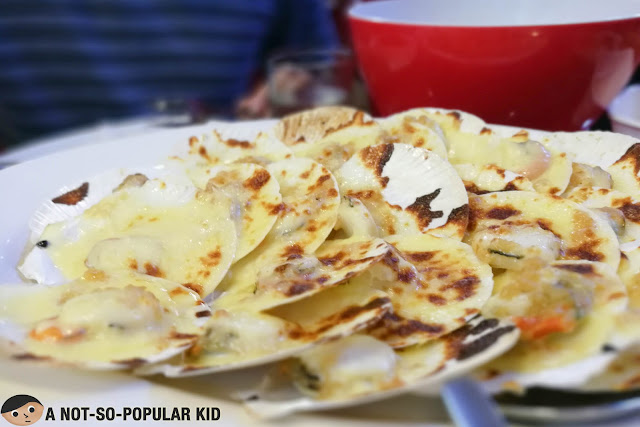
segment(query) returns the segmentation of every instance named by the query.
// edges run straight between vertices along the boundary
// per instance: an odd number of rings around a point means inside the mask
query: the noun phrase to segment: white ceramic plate
[[[343,427],[430,426],[451,425],[445,409],[438,399],[410,395],[345,410],[293,416],[270,423],[256,421],[241,407],[226,396],[235,389],[241,389],[253,384],[256,377],[251,370],[180,379],[168,379],[159,377],[139,378],[122,373],[87,372],[39,365],[32,362],[9,360],[0,354],[0,404],[14,394],[29,394],[39,399],[46,408],[53,408],[57,418],[57,422],[43,421],[43,425],[69,425],[58,418],[61,407],[88,407],[90,412],[100,407],[113,407],[120,412],[125,407],[165,407],[169,412],[175,407],[189,407],[192,421],[164,423],[168,425],[205,425],[204,421],[194,422],[196,407],[219,407],[221,415],[218,426],[262,426]],[[189,137],[211,131],[214,127],[225,135],[238,139],[251,138],[260,130],[270,127],[273,121],[238,123],[214,123],[185,128],[151,130],[146,134],[68,150],[32,160],[0,171],[0,283],[17,282],[19,278],[15,268],[29,235],[27,223],[34,210],[46,199],[56,195],[61,187],[81,183],[83,179],[111,168],[153,165],[185,148]],[[156,425],[154,421],[125,422],[116,419],[103,425]],[[506,133],[513,132],[513,128],[495,126],[496,130]],[[618,425],[636,425],[640,420],[636,419]],[[94,425],[90,419],[85,425]]]
[[[0,156],[0,164],[7,163],[17,163],[33,159],[64,150],[81,146],[111,141],[115,139],[149,132],[153,125],[152,119],[143,117],[116,121],[107,121],[85,127],[72,129],[28,141],[15,147],[11,147]]]

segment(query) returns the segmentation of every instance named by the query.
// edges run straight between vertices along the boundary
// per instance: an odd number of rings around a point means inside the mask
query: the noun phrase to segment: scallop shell
[[[43,202],[36,210],[29,221],[29,229],[31,230],[30,241],[33,244],[37,243],[41,234],[49,224],[64,221],[76,217],[95,204],[118,187],[127,176],[139,173],[145,175],[150,179],[161,178],[177,184],[191,184],[184,172],[176,167],[160,166],[143,166],[135,168],[125,168],[113,169],[94,176],[80,182],[61,187],[51,198]],[[77,195],[74,200],[70,200],[66,203],[61,203],[60,199],[65,200],[64,195],[72,195],[74,191]],[[59,200],[56,204],[55,200]]]
[[[519,333],[512,325],[492,319],[477,317],[462,329],[425,345],[409,349],[410,354],[397,353],[400,360],[395,374],[399,379],[396,385],[384,390],[376,390],[360,395],[338,400],[320,400],[303,394],[285,377],[276,369],[255,389],[236,393],[235,397],[243,400],[244,404],[251,413],[263,419],[279,418],[297,412],[301,412],[336,409],[368,403],[411,392],[430,395],[437,392],[443,383],[450,379],[461,376],[506,351],[516,342]]]
[[[368,209],[384,235],[426,233],[447,236],[461,240],[467,225],[468,213],[468,199],[464,185],[455,170],[449,163],[427,150],[409,145],[397,144],[382,144],[365,148],[358,152],[335,173],[342,194],[360,200]]]
[[[332,288],[300,301],[279,307],[269,313],[232,312],[222,313],[222,319],[239,319],[239,327],[229,329],[229,324],[220,322],[220,317],[215,312],[206,326],[214,335],[204,335],[196,345],[203,348],[202,352],[194,356],[184,355],[163,364],[144,366],[136,372],[143,375],[162,373],[169,377],[189,376],[234,370],[271,363],[292,356],[316,345],[350,335],[377,321],[391,309],[391,303],[384,293],[356,283],[346,283],[341,286]],[[235,351],[233,345],[218,345],[222,336],[229,336],[228,333],[247,344]],[[216,351],[207,351],[207,340],[217,345]],[[265,330],[269,333],[262,333],[261,321],[273,327]],[[252,329],[242,328],[242,323],[249,323]]]
[[[17,359],[40,359],[49,363],[64,364],[88,369],[103,370],[129,369],[133,367],[161,361],[180,353],[192,345],[195,339],[204,332],[204,325],[211,312],[210,308],[204,304],[196,293],[180,285],[161,279],[130,272],[107,275],[98,272],[94,277],[90,274],[82,279],[55,287],[43,285],[0,285],[0,339],[6,344],[5,349]],[[63,343],[57,348],[48,344],[45,347],[30,345],[29,330],[40,322],[57,317],[63,304],[75,295],[90,295],[92,291],[125,289],[130,287],[141,288],[155,296],[164,309],[171,326],[166,328],[157,345],[132,348],[130,342],[123,347],[124,343],[116,340],[108,348],[109,356],[104,354],[104,345],[92,336]],[[94,354],[88,352],[93,346],[97,346]],[[15,309],[16,304],[22,306],[20,310]],[[112,360],[103,360],[112,356]]]

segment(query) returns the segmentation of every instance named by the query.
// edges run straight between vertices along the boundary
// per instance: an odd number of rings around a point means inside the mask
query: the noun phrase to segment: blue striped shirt
[[[101,119],[112,119],[149,113],[151,102],[159,98],[198,99],[220,111],[229,111],[234,101],[249,90],[254,75],[263,65],[267,55],[275,49],[287,47],[327,47],[335,44],[337,39],[328,11],[321,0],[36,0],[2,0],[0,7],[0,122],[0,147],[61,129],[94,123]]]

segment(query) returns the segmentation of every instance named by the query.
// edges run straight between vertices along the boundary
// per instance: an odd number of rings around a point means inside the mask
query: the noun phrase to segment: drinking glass
[[[305,109],[321,106],[350,104],[355,75],[355,63],[351,52],[345,49],[335,49],[333,50],[306,50],[285,52],[272,56],[268,61],[268,95],[272,116],[278,117]]]

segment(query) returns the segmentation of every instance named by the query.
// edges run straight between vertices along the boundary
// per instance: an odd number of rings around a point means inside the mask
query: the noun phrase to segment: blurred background
[[[3,0],[0,18],[0,57],[4,61],[0,70],[0,151],[15,147],[28,141],[72,129],[145,117],[163,117],[163,125],[179,125],[213,118],[246,119],[274,116],[322,104],[349,104],[367,110],[369,106],[367,94],[354,61],[346,14],[348,9],[363,0],[194,0],[148,2],[121,0],[103,1],[39,0],[35,3],[18,0]],[[606,129],[610,125],[604,116],[593,126]],[[637,71],[633,80],[640,79]]]
[[[44,135],[102,122],[156,114],[179,116],[186,113],[195,122],[209,117],[232,118],[239,117],[250,118],[269,116],[267,85],[267,62],[270,56],[280,52],[304,49],[331,49],[349,45],[345,14],[353,0],[193,0],[144,2],[124,0],[100,1],[39,0],[36,4],[19,0],[3,0],[0,16],[0,57],[4,61],[0,71],[0,147],[7,148]]]

